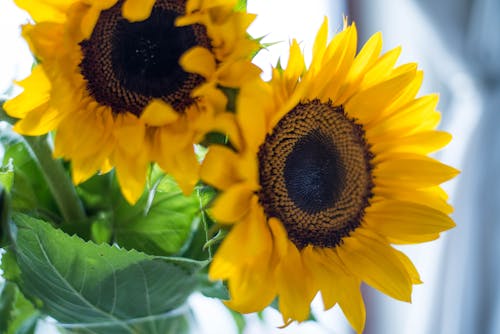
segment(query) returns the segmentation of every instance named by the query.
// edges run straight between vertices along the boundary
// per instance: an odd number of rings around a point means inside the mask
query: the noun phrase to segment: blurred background
[[[358,25],[360,46],[375,32],[382,31],[385,51],[400,45],[404,46],[400,63],[417,62],[426,75],[421,95],[433,92],[440,92],[439,108],[443,116],[441,128],[452,133],[454,138],[450,145],[437,154],[438,158],[462,171],[460,176],[445,186],[455,210],[453,216],[458,226],[436,241],[403,248],[419,269],[424,285],[415,286],[411,305],[395,301],[368,287],[363,287],[367,309],[366,334],[441,334],[500,333],[500,167],[500,18],[500,0],[494,0],[289,0],[248,0],[248,11],[260,15],[249,31],[255,37],[267,36],[263,42],[281,42],[260,53],[255,60],[265,71],[264,76],[269,76],[269,69],[280,57],[285,63],[289,39],[294,38],[300,40],[309,60],[312,40],[324,17],[329,16],[331,36],[342,29],[342,15],[346,15]],[[20,36],[20,24],[28,22],[28,15],[15,7],[12,0],[0,0],[0,95],[11,96],[17,92],[12,86],[12,80],[23,78],[29,74],[32,61],[28,48]],[[257,315],[245,316],[248,324],[244,334],[271,333],[352,333],[337,307],[324,313],[320,300],[314,300],[313,311],[318,321],[294,325],[282,330],[275,328],[282,324],[279,314],[273,310],[265,310],[262,322]],[[194,294],[189,301],[193,307],[199,333],[238,333],[232,317],[220,302]],[[50,320],[39,325],[38,333],[52,333]]]

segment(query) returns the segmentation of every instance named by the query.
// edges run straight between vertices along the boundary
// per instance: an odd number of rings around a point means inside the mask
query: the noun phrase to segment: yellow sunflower
[[[435,130],[441,115],[435,110],[438,98],[435,94],[416,98],[423,76],[414,63],[395,67],[400,47],[381,55],[382,34],[373,35],[356,56],[357,32],[354,24],[347,26],[327,44],[328,25],[326,19],[315,39],[312,64],[307,68],[296,40],[291,43],[287,69],[276,69],[270,82],[255,80],[242,86],[237,103],[237,119],[241,132],[234,149],[220,146],[212,147],[202,165],[201,178],[222,191],[213,204],[211,213],[219,223],[234,225],[216,253],[209,271],[211,279],[227,280],[231,298],[227,306],[244,313],[261,310],[278,297],[284,324],[308,319],[312,298],[320,291],[326,310],[338,304],[355,330],[362,333],[365,323],[365,309],[359,285],[363,282],[398,300],[410,301],[413,284],[422,283],[412,261],[390,244],[411,244],[437,239],[440,233],[455,226],[449,215],[452,209],[439,185],[455,176],[458,171],[426,155],[448,144],[451,135]]]
[[[14,126],[15,130],[24,135],[40,135],[56,129],[54,155],[71,160],[73,182],[77,184],[85,180],[98,171],[104,173],[115,167],[123,194],[133,204],[143,191],[148,166],[151,161],[156,162],[167,172],[175,176],[184,192],[189,193],[198,179],[199,166],[193,148],[193,143],[199,142],[210,128],[231,133],[236,128],[231,114],[225,112],[227,99],[220,87],[237,88],[244,81],[260,72],[250,61],[251,53],[257,48],[257,43],[247,38],[246,29],[255,17],[247,13],[234,11],[235,0],[204,1],[193,0],[16,0],[18,6],[28,11],[36,22],[23,27],[23,33],[39,63],[28,78],[20,82],[25,91],[5,104],[6,111],[12,116],[21,120]]]

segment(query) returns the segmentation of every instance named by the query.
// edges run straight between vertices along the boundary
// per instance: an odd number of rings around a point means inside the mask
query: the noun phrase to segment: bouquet
[[[382,34],[374,34],[358,52],[356,24],[344,20],[344,28],[329,41],[327,19],[321,26],[314,41],[312,61],[307,65],[298,41],[290,41],[288,62],[274,65],[271,79],[264,81],[252,59],[266,45],[246,32],[256,16],[246,11],[246,0],[16,0],[18,6],[28,11],[34,21],[22,28],[35,59],[31,75],[18,83],[24,92],[3,103],[1,119],[12,125],[2,127],[0,141],[6,149],[0,171],[3,274],[6,280],[1,291],[2,333],[32,333],[38,320],[51,316],[62,333],[180,333],[193,331],[187,299],[194,291],[222,300],[238,321],[244,320],[240,314],[259,312],[270,305],[280,311],[284,326],[311,319],[310,303],[319,294],[326,310],[339,305],[352,327],[360,334],[365,326],[365,308],[360,286],[363,282],[398,300],[410,302],[413,285],[422,283],[411,260],[392,245],[420,243],[438,238],[440,233],[453,227],[447,196],[440,186],[459,172],[427,155],[448,144],[452,135],[438,130],[437,95],[417,96],[424,75],[414,63],[396,65],[401,48],[382,53]]]

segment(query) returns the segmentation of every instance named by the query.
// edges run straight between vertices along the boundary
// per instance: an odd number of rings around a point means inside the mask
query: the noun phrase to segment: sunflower
[[[449,215],[452,210],[440,185],[457,174],[456,170],[426,155],[448,144],[451,135],[435,130],[441,115],[436,111],[437,95],[416,97],[424,76],[415,63],[394,66],[401,51],[399,47],[381,55],[382,39],[380,32],[371,37],[356,56],[357,33],[355,24],[345,25],[344,30],[327,43],[328,24],[326,19],[316,37],[311,65],[307,68],[297,42],[292,40],[287,68],[275,69],[271,81],[254,80],[243,85],[237,103],[237,117],[241,138],[235,138],[233,147],[217,146],[211,148],[201,168],[201,179],[221,190],[210,212],[217,221],[232,228],[215,255],[209,271],[210,279],[227,281],[231,298],[226,304],[237,311],[245,313],[258,311],[269,305],[277,296],[284,323],[307,320],[312,299],[320,291],[326,310],[338,304],[354,329],[362,333],[365,322],[365,308],[359,285],[363,282],[398,300],[411,301],[412,285],[421,283],[419,275],[409,258],[391,244],[411,244],[437,239],[440,233],[455,226]]]
[[[115,167],[124,197],[133,204],[142,193],[149,163],[154,162],[176,178],[185,193],[189,193],[198,179],[199,167],[192,144],[201,141],[209,128],[230,133],[235,129],[234,116],[226,112],[227,98],[222,89],[238,88],[242,82],[261,73],[249,60],[258,43],[247,38],[246,29],[255,16],[234,10],[235,0],[208,1],[184,0],[52,0],[48,1],[16,0],[17,4],[31,14],[36,23],[23,26],[23,33],[39,63],[28,78],[20,82],[25,91],[5,104],[6,111],[12,116],[20,119],[14,129],[23,135],[41,135],[56,129],[54,156],[71,160],[72,178],[76,185],[98,172],[104,173]]]

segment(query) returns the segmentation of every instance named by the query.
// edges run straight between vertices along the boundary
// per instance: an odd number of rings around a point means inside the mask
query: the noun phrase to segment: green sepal
[[[238,0],[237,4],[235,5],[234,10],[237,11],[245,12],[247,9],[247,0]]]

